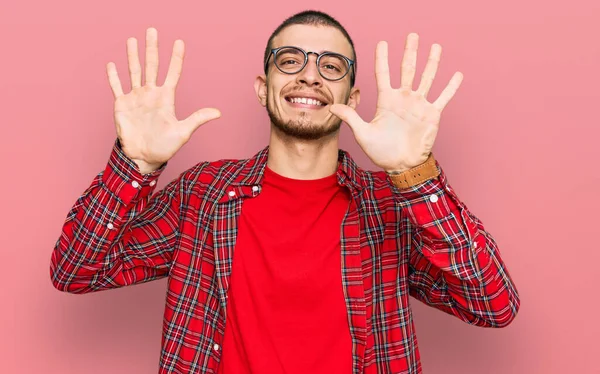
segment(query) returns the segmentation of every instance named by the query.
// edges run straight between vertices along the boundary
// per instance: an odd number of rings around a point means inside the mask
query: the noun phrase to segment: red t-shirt
[[[337,183],[336,175],[314,180],[297,180],[280,176],[266,166],[261,194],[244,202],[238,228],[228,299],[226,323],[219,374],[268,373],[330,374],[352,372],[352,346],[341,278],[340,232],[342,219],[348,208],[350,196],[346,190]]]

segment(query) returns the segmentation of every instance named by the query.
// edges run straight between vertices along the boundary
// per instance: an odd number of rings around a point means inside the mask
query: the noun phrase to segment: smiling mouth
[[[313,98],[299,97],[288,96],[284,99],[292,105],[290,106],[296,107],[307,108],[318,109],[323,107],[327,105],[327,104],[323,102]]]

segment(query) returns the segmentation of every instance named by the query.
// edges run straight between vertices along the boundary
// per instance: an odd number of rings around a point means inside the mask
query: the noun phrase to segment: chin
[[[277,116],[270,110],[268,110],[269,116],[274,127],[286,135],[293,138],[301,140],[317,140],[331,135],[339,131],[341,123],[339,120],[333,123],[316,124],[312,122],[307,114],[299,114],[297,119],[292,119],[286,120]]]
[[[329,124],[317,125],[308,120],[290,120],[286,121],[279,118],[275,118],[271,117],[271,122],[275,128],[290,137],[301,140],[318,140],[338,132],[341,121],[336,124]]]

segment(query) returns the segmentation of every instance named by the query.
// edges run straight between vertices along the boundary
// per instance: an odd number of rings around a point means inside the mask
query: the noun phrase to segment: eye
[[[325,54],[321,56],[320,62],[320,66],[321,70],[331,74],[335,74],[336,75],[344,73],[347,67],[347,63],[341,56],[334,54]]]
[[[322,66],[324,68],[329,70],[333,70],[338,72],[342,71],[336,66],[331,64],[326,64]]]

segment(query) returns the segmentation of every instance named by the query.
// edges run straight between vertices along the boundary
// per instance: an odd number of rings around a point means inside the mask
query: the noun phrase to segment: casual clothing
[[[349,205],[350,197],[346,190],[338,184],[336,175],[314,180],[295,180],[278,175],[266,166],[260,195],[244,202],[240,217],[227,304],[227,321],[222,347],[222,359],[219,366],[219,374],[273,373],[306,374],[352,373],[352,345],[341,279],[341,223]]]
[[[249,159],[203,162],[189,169],[151,198],[157,180],[165,166],[151,174],[141,175],[134,162],[125,156],[117,140],[105,170],[98,174],[69,212],[51,259],[51,277],[55,288],[74,293],[84,293],[140,283],[168,276],[168,282],[159,373],[216,373],[222,357],[222,347],[228,312],[228,297],[232,278],[233,256],[241,222],[242,206],[262,195],[268,146]],[[340,150],[336,181],[348,194],[350,201],[340,226],[341,282],[351,340],[352,373],[421,373],[421,366],[409,300],[409,295],[475,326],[502,327],[511,323],[519,308],[519,297],[492,236],[457,196],[438,163],[440,176],[404,190],[398,189],[384,172],[365,171],[357,166],[346,151]]]

